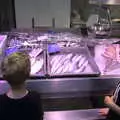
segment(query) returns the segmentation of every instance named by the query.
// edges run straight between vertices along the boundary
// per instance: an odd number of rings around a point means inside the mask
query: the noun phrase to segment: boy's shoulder
[[[6,94],[4,93],[5,94],[0,94],[0,102],[7,100],[6,99]]]
[[[5,97],[5,92],[4,94],[0,94],[0,97],[1,99]]]
[[[29,91],[29,94],[33,96],[40,96],[40,93],[39,93],[35,91]]]
[[[29,91],[28,96],[29,97],[34,99],[37,98],[35,99],[40,99],[41,97],[40,93],[39,93],[35,91]]]
[[[24,98],[23,99],[23,100],[28,102],[29,100],[29,103],[38,104],[42,102],[41,96],[40,93],[33,91],[29,91],[28,95]]]
[[[42,98],[41,97],[40,93],[39,93],[35,91],[29,91],[27,95],[20,99],[17,100],[28,99],[33,99],[34,100]],[[10,99],[12,98],[6,97],[8,96],[4,93],[5,94],[0,94],[0,101],[4,101],[5,100]]]

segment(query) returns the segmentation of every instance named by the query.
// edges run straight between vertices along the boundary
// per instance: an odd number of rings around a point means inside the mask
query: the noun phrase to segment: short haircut
[[[18,86],[24,83],[27,78],[29,77],[30,71],[31,65],[30,67],[30,63],[29,56],[25,53],[21,52],[17,52],[15,53],[14,53],[10,55],[7,58],[6,56],[3,62],[2,60],[1,66],[1,70],[3,77],[11,86],[12,87]]]

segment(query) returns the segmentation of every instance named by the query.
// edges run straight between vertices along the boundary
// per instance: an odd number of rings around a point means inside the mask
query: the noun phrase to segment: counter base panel
[[[99,108],[104,107],[104,103],[103,103],[105,94],[106,95],[112,95],[113,92],[120,79],[120,78],[104,78],[95,77],[91,78],[66,78],[48,79],[40,79],[28,80],[27,83],[27,88],[31,90],[34,90],[40,93],[43,100],[43,102],[45,110],[46,111],[66,110],[83,109]],[[9,89],[9,85],[4,81],[0,81],[0,94],[4,93]]]

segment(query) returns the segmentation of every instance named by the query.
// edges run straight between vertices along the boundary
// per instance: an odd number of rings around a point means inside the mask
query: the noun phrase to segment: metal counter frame
[[[115,89],[120,79],[119,77],[96,77],[83,77],[74,78],[70,77],[68,78],[54,78],[34,79],[30,79],[26,82],[27,86],[28,89],[37,91],[40,93],[43,100],[44,108],[45,111],[53,111],[68,110],[87,109],[93,109],[98,108],[105,107],[104,104],[103,100],[105,95],[111,95],[113,90]],[[9,85],[5,81],[1,80],[0,83],[0,94],[4,93],[9,89]]]
[[[114,90],[120,79],[119,77],[85,77],[73,78],[69,77],[67,78],[52,78],[46,79],[48,78],[40,79],[31,79],[27,80],[27,87],[30,89],[37,91],[43,95],[43,97],[59,98],[64,97],[75,97],[80,96],[78,97],[87,96],[96,93],[96,92],[99,93],[103,94],[105,92],[107,94],[109,94],[110,91]],[[1,80],[0,83],[0,94],[6,92],[9,87],[7,83],[5,81]]]

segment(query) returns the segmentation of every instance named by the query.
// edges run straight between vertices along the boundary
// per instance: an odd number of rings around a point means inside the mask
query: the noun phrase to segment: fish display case
[[[97,97],[98,102],[99,100],[99,96],[110,95],[111,90],[115,89],[115,88],[119,81],[119,73],[108,77],[104,77],[113,72],[120,70],[115,68],[120,66],[118,65],[119,61],[119,49],[118,51],[119,45],[117,44],[113,45],[110,39],[106,41],[98,39],[94,41],[88,38],[83,38],[74,34],[68,32],[48,33],[17,33],[13,32],[8,34],[8,39],[5,50],[5,54],[6,56],[16,51],[21,51],[26,52],[29,54],[33,71],[31,76],[35,76],[34,79],[30,77],[27,82],[27,87],[31,90],[38,91],[41,95],[45,105],[45,109],[55,110],[72,109],[88,109],[93,107],[92,105],[94,102],[93,98]],[[0,81],[0,93],[4,93],[8,88],[8,84],[4,83],[4,81]],[[45,76],[42,79],[41,76]],[[111,65],[106,65],[108,63]]]
[[[30,58],[31,64],[31,77],[47,77],[46,75],[51,76],[49,77],[57,76],[55,77],[62,76],[86,76],[84,75],[91,76],[99,76],[100,74],[99,70],[94,60],[90,54],[85,43],[83,41],[82,43],[82,38],[75,34],[68,32],[51,32],[51,31],[47,33],[30,33],[14,32],[8,33],[8,39],[6,45],[5,52],[5,56],[17,51],[20,51],[28,53]]]
[[[7,39],[6,45],[5,56],[7,56],[11,54],[11,53],[18,52],[24,52],[28,54],[30,58],[31,64],[31,71],[30,73],[31,77],[35,77],[39,76],[40,77],[44,77],[46,73],[46,53],[45,49],[44,45],[45,47],[44,40],[43,42],[41,38],[39,37],[42,37],[38,34],[28,33],[21,33],[11,32],[13,33],[8,33],[8,41]]]
[[[50,42],[48,45],[48,52],[47,50],[48,56],[48,62],[47,66],[48,70],[48,74],[51,76],[84,76],[99,76],[100,74],[100,72],[94,60],[90,54],[86,45],[81,45],[81,42],[69,41],[58,41],[56,42]]]
[[[1,42],[3,52],[5,48],[5,56],[6,56],[14,52],[19,51],[27,52],[29,54],[31,63],[31,76],[42,77],[42,76],[47,77],[46,74],[50,77],[57,76],[55,77],[68,76],[86,76],[88,77],[93,76],[93,77],[100,76],[109,76],[107,75],[115,76],[119,76],[120,57],[119,52],[120,54],[120,48],[119,44],[112,44],[112,42],[119,41],[118,39],[108,41],[104,39],[100,40],[89,40],[89,37],[85,39],[79,35],[74,34],[70,32],[57,32],[35,33],[29,32],[31,33],[14,32],[8,33],[7,42]],[[89,50],[90,46],[92,46],[91,49],[90,48]]]

